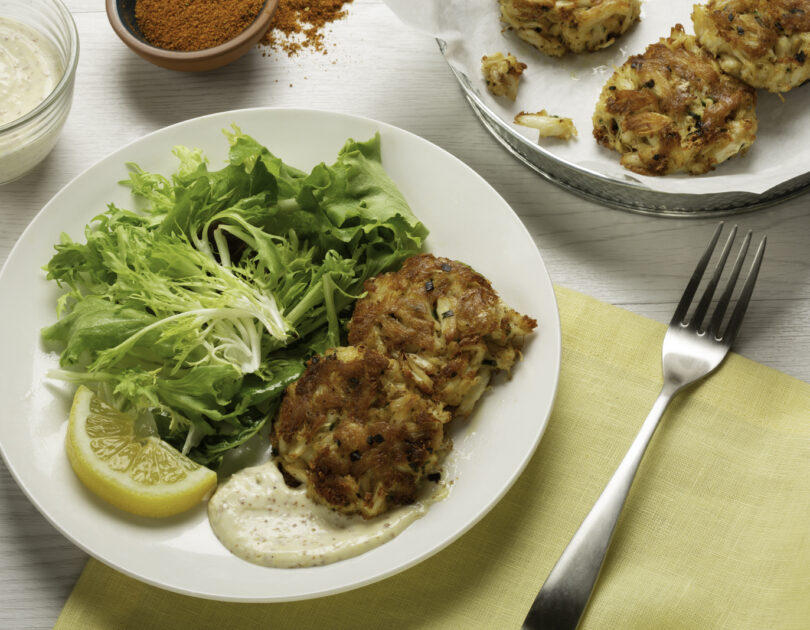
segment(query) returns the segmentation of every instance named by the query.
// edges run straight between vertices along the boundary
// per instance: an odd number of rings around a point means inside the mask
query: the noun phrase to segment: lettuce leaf
[[[58,320],[42,331],[44,340],[61,345],[59,378],[92,385],[113,404],[126,411],[152,417],[161,437],[204,465],[216,467],[226,452],[255,435],[275,412],[285,387],[299,376],[308,357],[343,342],[351,306],[367,278],[398,266],[405,258],[419,252],[427,232],[383,168],[379,134],[365,142],[347,141],[332,165],[319,164],[308,173],[288,165],[235,126],[226,134],[230,147],[226,166],[212,171],[202,152],[181,146],[173,149],[179,163],[171,177],[149,172],[132,163],[126,185],[142,203],[138,212],[111,205],[87,226],[81,243],[63,234],[45,271],[65,290],[56,305]]]

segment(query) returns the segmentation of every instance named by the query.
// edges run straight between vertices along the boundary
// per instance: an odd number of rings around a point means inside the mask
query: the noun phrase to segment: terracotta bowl
[[[268,29],[278,4],[278,0],[266,0],[254,22],[237,36],[221,45],[197,51],[183,52],[163,49],[149,44],[139,30],[135,17],[135,0],[106,0],[106,10],[109,21],[119,38],[131,49],[140,56],[153,64],[172,70],[192,72],[211,70],[231,63],[244,55],[259,42]]]

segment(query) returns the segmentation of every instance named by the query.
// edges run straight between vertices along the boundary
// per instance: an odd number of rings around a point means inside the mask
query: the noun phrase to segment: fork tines
[[[730,302],[752,238],[752,233],[749,229],[742,242],[733,267],[727,279],[725,288],[715,307],[707,328],[702,328],[703,322],[707,314],[737,233],[737,226],[733,227],[716,262],[713,274],[706,284],[703,294],[691,318],[687,321],[687,313],[711,259],[724,225],[722,221],[717,227],[706,250],[700,259],[672,319],[671,323],[703,331],[730,346],[736,336],[752,294],[762,260],[767,238],[763,237],[758,247],[744,284],[737,298],[737,302],[725,329],[721,332],[721,326]]]

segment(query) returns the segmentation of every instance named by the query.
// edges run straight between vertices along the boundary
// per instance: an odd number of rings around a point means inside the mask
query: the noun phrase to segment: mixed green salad
[[[213,171],[200,151],[178,146],[173,150],[180,163],[170,179],[129,164],[131,175],[125,183],[143,203],[137,212],[112,205],[85,228],[85,243],[79,243],[64,234],[45,270],[65,291],[57,303],[58,322],[43,330],[44,339],[62,344],[59,378],[90,385],[119,409],[133,413],[168,442],[199,463],[216,469],[225,453],[255,435],[274,415],[285,387],[300,375],[309,356],[340,344],[352,305],[367,278],[397,266],[420,249],[427,232],[382,167],[379,135],[365,142],[347,141],[330,167],[321,162],[309,174],[286,164],[255,140],[235,127],[226,133],[230,146],[226,167]]]

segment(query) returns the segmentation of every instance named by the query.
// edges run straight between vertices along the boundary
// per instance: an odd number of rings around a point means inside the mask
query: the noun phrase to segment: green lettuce
[[[63,234],[45,270],[64,290],[56,305],[58,320],[41,332],[44,340],[61,345],[60,366],[53,376],[92,386],[119,408],[151,419],[162,437],[200,463],[216,468],[225,453],[255,435],[276,411],[283,390],[301,374],[307,357],[344,342],[346,322],[367,278],[396,267],[407,257],[419,252],[427,232],[382,166],[379,134],[365,142],[347,141],[331,166],[321,163],[307,173],[284,163],[265,147],[236,128],[226,134],[230,147],[226,167],[212,171],[202,152],[183,147],[173,149],[179,163],[171,177],[148,172],[132,163],[126,184],[142,202],[138,212],[111,205],[85,228],[83,243]]]

